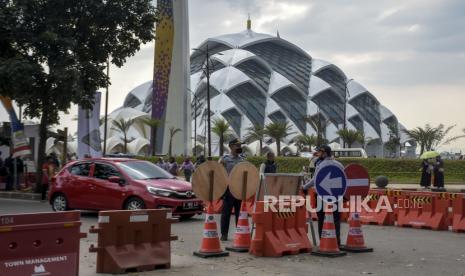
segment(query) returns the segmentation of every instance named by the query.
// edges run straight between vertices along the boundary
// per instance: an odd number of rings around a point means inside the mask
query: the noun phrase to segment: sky
[[[458,125],[450,134],[459,135],[465,127],[465,15],[465,1],[461,0],[353,0],[349,1],[323,0],[316,1],[306,0],[189,0],[190,48],[196,47],[207,38],[224,34],[244,31],[247,17],[249,13],[252,21],[252,31],[275,35],[278,30],[281,37],[293,43],[305,50],[313,57],[331,62],[341,68],[349,78],[353,78],[367,88],[379,101],[393,112],[404,126],[408,129],[429,124],[435,126],[441,123],[448,125]],[[153,68],[153,43],[148,43],[134,56],[128,59],[126,64],[121,68],[111,66],[110,73],[111,81],[109,103],[109,112],[121,106],[127,93],[136,86],[151,79]],[[62,123],[68,126],[75,131],[77,122],[70,119],[77,114],[77,108],[73,106],[68,115],[62,116]],[[442,150],[465,151],[465,139],[441,147]],[[0,114],[1,122],[6,119],[3,109]]]

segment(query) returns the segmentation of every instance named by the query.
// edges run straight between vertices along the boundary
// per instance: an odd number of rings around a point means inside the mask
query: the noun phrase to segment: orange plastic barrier
[[[450,204],[450,200],[443,198],[439,193],[429,192],[413,192],[413,191],[404,194],[398,198],[397,213],[397,226],[404,227],[423,228],[437,230],[448,230],[449,223],[448,216],[448,211]]]
[[[72,275],[77,276],[79,273],[79,248],[80,239],[86,237],[86,233],[80,233],[80,214],[77,210],[72,212],[48,213],[43,213],[12,215],[4,215],[0,216],[0,275],[16,276],[23,275],[54,275],[58,276],[67,275]]]
[[[153,210],[129,211],[103,211],[99,212],[99,223],[98,228],[91,227],[90,233],[98,233],[98,247],[91,246],[89,252],[97,252],[97,260],[96,273],[125,273],[129,271],[142,271],[153,270],[157,268],[169,268],[171,261],[171,249],[170,242],[177,239],[177,236],[171,236],[171,224],[178,220],[171,217],[171,211],[167,209],[157,209]]]
[[[317,194],[314,188],[310,188],[308,192],[308,196],[310,200],[310,205],[312,209],[312,210],[316,210],[317,205],[317,201],[316,200]],[[309,215],[313,221],[318,221],[318,217],[316,212],[314,211],[309,211]]]
[[[291,209],[280,212],[272,212],[271,208],[265,212],[264,205],[264,201],[258,201],[256,204],[256,212],[252,215],[256,228],[249,252],[255,256],[276,257],[287,255],[291,255],[311,252],[312,247],[307,235],[308,227],[306,223],[306,211],[305,206],[299,207],[293,213]],[[275,208],[279,211],[277,203]]]
[[[360,216],[360,220],[362,224],[385,225],[395,225],[395,217],[396,211],[395,207],[397,202],[397,198],[401,193],[401,191],[396,191],[377,189],[370,190],[368,195],[369,199],[368,204],[371,210],[366,210],[362,208]],[[386,195],[391,207],[394,208],[394,212],[390,212],[387,210],[383,209],[376,212],[376,208],[378,204],[379,198]]]
[[[452,201],[452,231],[457,232],[465,232],[465,194],[450,194],[450,197]]]

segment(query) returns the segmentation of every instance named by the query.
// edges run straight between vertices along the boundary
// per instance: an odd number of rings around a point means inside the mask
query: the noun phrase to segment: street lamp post
[[[192,90],[188,89],[189,92],[193,95],[194,101],[194,146],[193,155],[196,155],[196,151],[197,133],[197,96]]]
[[[355,79],[352,79],[354,78],[345,81],[345,86],[344,103],[344,113],[343,124],[343,128],[344,130],[347,129],[347,108],[348,100],[350,96],[350,94],[348,88],[348,84]],[[346,145],[345,141],[343,141],[343,142],[343,146],[345,149]]]
[[[208,44],[207,42],[206,49],[207,50],[203,50],[198,48],[193,48],[192,50],[201,52],[205,54],[206,58],[205,73],[207,81],[207,129],[208,151],[208,158],[211,158],[212,154],[211,153],[211,123],[210,92],[210,55],[209,51]],[[222,53],[217,53],[217,55],[222,55]]]

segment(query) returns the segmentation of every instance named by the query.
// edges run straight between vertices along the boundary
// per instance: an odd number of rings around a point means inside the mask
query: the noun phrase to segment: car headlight
[[[159,196],[166,197],[170,197],[174,192],[175,191],[165,189],[150,187],[146,188],[148,189],[149,193]]]

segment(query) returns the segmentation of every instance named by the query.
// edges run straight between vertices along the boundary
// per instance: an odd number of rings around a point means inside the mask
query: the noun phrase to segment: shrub
[[[342,158],[338,159],[343,165],[354,163],[364,166],[368,171],[373,182],[377,175],[386,175],[391,183],[419,183],[421,173],[420,171],[421,161],[417,159],[392,159],[370,158],[366,159],[358,158]],[[465,160],[444,160],[445,176],[446,183],[465,183]],[[309,161],[307,158],[291,157],[276,157],[276,162],[278,166],[278,172],[283,173],[298,173],[302,172],[302,168],[309,165]],[[267,159],[264,157],[259,157],[253,156],[246,159],[257,167]],[[138,158],[154,162],[158,161],[158,157],[138,157]],[[182,163],[185,157],[176,157],[177,163]],[[214,157],[215,162],[220,158]]]

